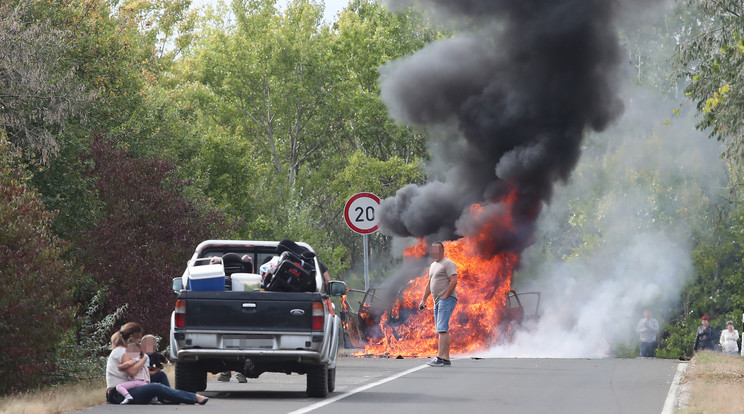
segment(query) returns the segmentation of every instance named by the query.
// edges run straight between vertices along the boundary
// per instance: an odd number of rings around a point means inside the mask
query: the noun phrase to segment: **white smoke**
[[[541,317],[536,323],[517,331],[512,343],[494,347],[482,356],[561,357],[604,357],[613,354],[618,346],[634,346],[639,342],[635,329],[645,307],[650,307],[663,329],[665,314],[680,301],[680,292],[693,274],[691,251],[691,231],[705,212],[704,196],[715,196],[725,188],[725,173],[720,157],[722,146],[694,129],[694,119],[677,116],[668,127],[664,122],[672,113],[676,103],[636,92],[626,99],[626,113],[617,126],[590,141],[590,145],[604,148],[586,148],[572,181],[556,188],[555,197],[538,222],[538,242],[525,251],[522,269],[515,274],[513,286],[522,291],[538,290],[542,293]],[[583,220],[572,216],[580,205],[595,205],[593,217],[583,219],[595,220],[596,234],[584,234],[580,243],[573,241],[569,257],[544,260],[546,234],[570,233],[570,220]]]

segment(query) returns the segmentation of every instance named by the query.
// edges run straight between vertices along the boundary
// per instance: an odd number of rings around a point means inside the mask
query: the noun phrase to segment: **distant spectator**
[[[652,312],[649,308],[645,308],[643,312],[644,317],[640,320],[637,328],[640,338],[640,357],[653,357],[656,344],[656,339],[659,328],[658,321],[652,317]]]
[[[728,354],[736,354],[739,352],[738,343],[739,335],[738,331],[734,329],[734,325],[732,321],[727,321],[726,325],[726,329],[722,330],[720,337],[719,342],[722,348],[722,352]]]
[[[714,350],[714,336],[712,328],[709,325],[709,320],[708,316],[704,315],[701,319],[701,326],[698,327],[694,347],[695,352],[702,350]]]

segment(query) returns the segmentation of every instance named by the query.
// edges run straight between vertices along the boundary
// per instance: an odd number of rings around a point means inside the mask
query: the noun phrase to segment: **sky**
[[[337,15],[344,7],[348,5],[349,0],[326,0],[324,1],[326,8],[324,16],[324,20],[329,23],[337,20]],[[214,5],[218,3],[218,0],[192,0],[192,7],[198,7],[204,5]],[[279,7],[284,7],[289,0],[278,0]],[[229,3],[229,0],[223,0],[225,1]]]

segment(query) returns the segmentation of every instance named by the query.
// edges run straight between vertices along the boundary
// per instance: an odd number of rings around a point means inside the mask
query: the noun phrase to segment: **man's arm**
[[[419,309],[424,309],[426,306],[426,301],[430,295],[431,293],[429,280],[426,285],[425,291],[422,299],[419,305]]]
[[[445,299],[449,297],[454,291],[456,287],[457,281],[457,274],[455,274],[449,277],[449,283],[447,288],[441,298],[441,299]]]

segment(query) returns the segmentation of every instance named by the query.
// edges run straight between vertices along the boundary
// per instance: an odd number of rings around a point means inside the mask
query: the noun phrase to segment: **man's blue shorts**
[[[438,300],[434,306],[434,315],[436,330],[437,333],[445,333],[449,331],[449,321],[457,303],[457,299],[451,296],[447,298]]]

